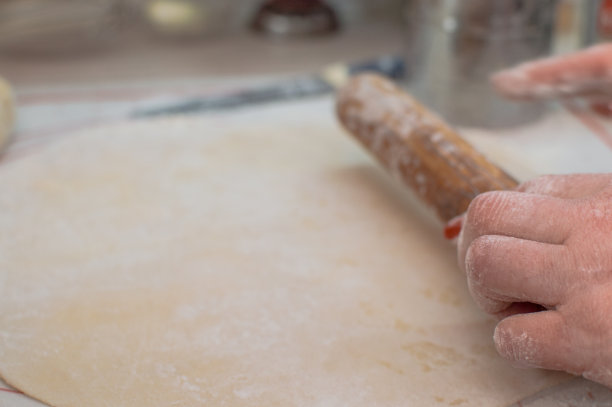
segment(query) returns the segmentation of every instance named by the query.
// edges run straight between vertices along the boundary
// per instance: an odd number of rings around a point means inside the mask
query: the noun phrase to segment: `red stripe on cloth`
[[[22,392],[17,390],[5,388],[0,387],[0,391],[5,392],[17,394],[25,394]]]

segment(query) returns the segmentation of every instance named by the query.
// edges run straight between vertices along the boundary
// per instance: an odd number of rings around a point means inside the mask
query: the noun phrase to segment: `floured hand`
[[[599,113],[610,112],[612,100],[612,44],[604,44],[591,47],[582,51],[565,56],[548,58],[522,64],[514,68],[503,71],[493,76],[492,81],[496,88],[504,95],[511,98],[529,100],[582,97],[587,99]]]
[[[482,309],[501,318],[494,335],[496,347],[502,356],[520,366],[544,368],[571,372],[612,387],[612,212],[612,174],[584,174],[576,175],[542,177],[521,185],[517,191],[497,191],[480,195],[472,202],[464,219],[464,224],[458,243],[459,263],[466,272],[471,293]]]

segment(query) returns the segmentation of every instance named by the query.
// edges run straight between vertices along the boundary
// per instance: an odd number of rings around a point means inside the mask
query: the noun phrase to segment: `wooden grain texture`
[[[519,185],[515,179],[491,162],[468,143],[454,130],[442,120],[405,92],[383,77],[371,74],[364,74],[354,78],[339,91],[337,98],[337,114],[344,127],[364,145],[391,173],[413,189],[422,200],[433,208],[442,221],[447,221],[465,212],[473,198],[486,191],[511,189]]]

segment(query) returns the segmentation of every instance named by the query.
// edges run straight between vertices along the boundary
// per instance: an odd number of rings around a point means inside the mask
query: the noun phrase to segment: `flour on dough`
[[[515,370],[495,354],[492,342],[493,322],[472,305],[462,274],[457,270],[453,248],[442,240],[437,226],[426,218],[409,195],[398,187],[334,125],[330,116],[315,126],[305,118],[283,126],[253,127],[246,120],[170,119],[102,128],[69,138],[29,157],[0,167],[0,374],[9,384],[55,407],[281,406],[286,407],[448,405],[501,407],[566,378],[562,375],[540,371]]]

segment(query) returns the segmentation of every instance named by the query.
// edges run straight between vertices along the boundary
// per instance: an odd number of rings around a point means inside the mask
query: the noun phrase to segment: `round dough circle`
[[[65,140],[29,157],[0,168],[0,373],[8,383],[55,407],[135,406],[386,406],[431,405],[437,402],[476,406],[503,406],[560,379],[558,374],[513,369],[496,355],[490,338],[495,323],[472,306],[462,275],[456,269],[453,248],[441,240],[437,226],[425,219],[409,195],[395,185],[327,118],[320,126],[299,119],[282,126],[252,129],[245,120],[236,124],[221,119],[171,119],[98,129]]]

